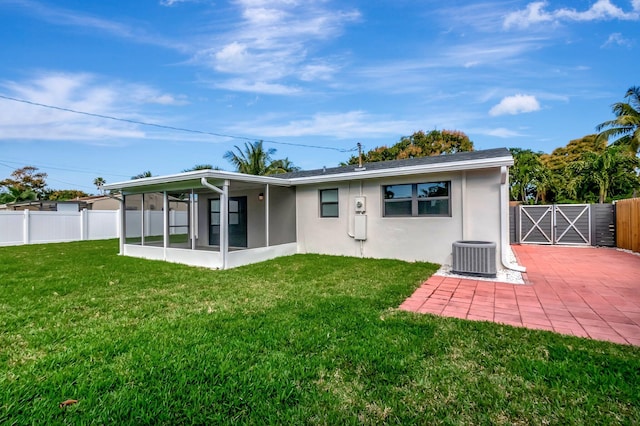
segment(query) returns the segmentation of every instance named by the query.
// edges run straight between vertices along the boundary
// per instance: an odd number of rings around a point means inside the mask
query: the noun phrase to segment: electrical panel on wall
[[[358,213],[365,213],[366,209],[366,197],[364,196],[356,196],[358,197],[354,197],[354,202],[355,212]]]
[[[363,214],[359,214],[354,216],[354,239],[358,241],[363,241],[367,239],[367,216]]]

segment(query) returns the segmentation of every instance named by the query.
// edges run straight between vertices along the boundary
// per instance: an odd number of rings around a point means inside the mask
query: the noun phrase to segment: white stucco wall
[[[269,204],[270,208],[269,221],[269,245],[275,245],[291,243],[296,241],[296,188],[271,186],[269,191],[270,199]]]
[[[428,261],[444,264],[450,264],[452,242],[463,239],[491,241],[497,244],[497,252],[500,253],[500,168],[486,170],[418,175],[403,177],[344,182],[333,184],[318,184],[298,186],[296,192],[297,196],[298,250],[302,253],[316,253],[381,258],[393,258],[411,261]],[[451,181],[451,217],[383,217],[382,185],[422,182]],[[367,212],[367,240],[362,242],[357,241],[348,234],[353,234],[354,209],[353,198],[361,193],[366,196]],[[321,218],[319,211],[319,189],[339,188],[339,218]]]

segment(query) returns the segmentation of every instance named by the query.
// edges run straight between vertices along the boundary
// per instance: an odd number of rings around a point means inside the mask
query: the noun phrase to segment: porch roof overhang
[[[199,190],[208,190],[202,183],[202,178],[204,178],[212,185],[217,186],[221,186],[227,181],[238,184],[245,188],[255,187],[265,185],[291,186],[289,180],[265,176],[257,176],[233,172],[209,170],[198,170],[200,171],[186,172],[177,174],[145,178],[137,179],[104,185],[104,189],[109,190],[119,190],[125,194],[131,194],[149,192]]]

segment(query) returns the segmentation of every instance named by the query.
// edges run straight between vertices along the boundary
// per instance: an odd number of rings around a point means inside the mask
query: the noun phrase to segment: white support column
[[[144,246],[145,244],[146,224],[146,220],[145,201],[144,203],[145,198],[145,194],[141,194],[141,245]]]
[[[124,256],[124,246],[126,239],[126,210],[124,200],[124,194],[123,196],[123,200],[120,204],[119,215],[119,228],[118,230],[120,243],[119,248],[119,254]]]
[[[198,213],[197,209],[196,196],[195,192],[192,188],[189,199],[189,210],[190,214],[189,219],[189,230],[191,245],[191,250],[196,250],[197,228],[198,224],[197,217]]]
[[[169,245],[169,237],[170,239],[169,230],[169,215],[170,213],[169,208],[168,195],[165,190],[163,193],[163,246],[165,250]],[[166,258],[166,252],[165,255]]]
[[[269,184],[266,184],[265,187],[265,240],[265,246],[268,247],[270,246],[270,229],[269,225],[270,219],[270,188]]]

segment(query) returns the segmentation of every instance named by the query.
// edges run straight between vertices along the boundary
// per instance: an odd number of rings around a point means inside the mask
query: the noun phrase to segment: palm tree
[[[244,151],[237,146],[234,146],[236,152],[232,151],[228,151],[222,156],[235,166],[237,172],[254,175],[266,175],[271,174],[271,167],[272,162],[271,157],[277,150],[273,148],[264,150],[263,141],[260,140],[253,143],[245,143]]]
[[[146,178],[151,177],[153,176],[151,172],[150,171],[146,171],[131,177],[132,180]]]
[[[93,183],[100,192],[100,193],[104,195],[104,191],[103,186],[107,183],[105,179],[101,177],[96,177],[93,182]]]
[[[215,167],[210,164],[196,164],[196,165],[190,168],[182,170],[182,172],[187,172],[203,170],[220,170],[220,168],[216,166],[217,167]]]
[[[301,168],[297,167],[287,158],[275,160],[271,162],[270,167],[272,169],[270,174],[289,173],[287,172],[299,171]]]
[[[570,166],[576,173],[578,186],[583,186],[584,193],[597,191],[598,203],[604,203],[614,185],[625,189],[625,192],[629,192],[638,188],[639,183],[638,178],[634,171],[640,164],[640,160],[634,155],[628,152],[626,148],[622,146],[610,146],[603,153],[587,152],[583,153],[582,159],[574,163]]]
[[[616,118],[602,123],[596,127],[600,137],[606,138],[607,140],[611,137],[618,137],[612,144],[628,147],[635,155],[640,148],[640,85],[629,88],[625,96],[628,102],[619,102],[612,105],[612,110]]]
[[[25,201],[33,201],[37,200],[37,193],[30,189],[25,189],[23,190],[16,187],[8,187],[8,192],[0,193],[0,203],[5,204],[18,202]]]

